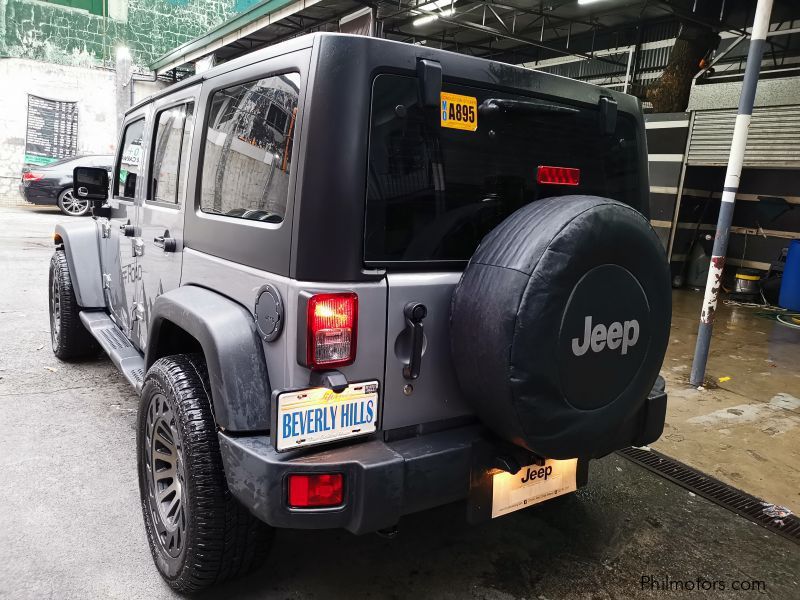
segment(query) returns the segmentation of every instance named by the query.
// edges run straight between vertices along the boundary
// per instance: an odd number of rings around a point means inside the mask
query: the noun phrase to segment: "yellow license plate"
[[[450,128],[468,131],[476,131],[478,126],[477,99],[473,97],[444,92],[441,92],[441,101],[440,122],[442,127]]]
[[[501,472],[493,475],[492,502],[492,519],[501,516],[576,490],[577,459],[559,460],[547,459],[543,465],[532,465],[524,467],[517,473],[513,475],[506,472]]]

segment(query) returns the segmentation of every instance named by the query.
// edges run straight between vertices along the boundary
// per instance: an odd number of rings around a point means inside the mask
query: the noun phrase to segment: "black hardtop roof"
[[[520,75],[528,74],[534,71],[540,76],[552,81],[569,82],[568,87],[573,89],[599,90],[598,86],[552,74],[523,67],[424,46],[419,46],[392,40],[348,34],[318,32],[297,37],[253,52],[217,66],[203,73],[192,76],[175,84],[171,85],[133,105],[125,114],[132,112],[141,107],[180,90],[243,67],[294,51],[313,47],[327,38],[339,45],[350,45],[362,48],[364,44],[373,46],[385,53],[432,59],[439,57],[449,62],[455,60],[483,65],[492,64],[505,71],[518,71]],[[603,94],[612,96],[619,101],[624,98],[623,103],[630,108],[630,101],[637,102],[634,97],[616,91],[603,89]]]

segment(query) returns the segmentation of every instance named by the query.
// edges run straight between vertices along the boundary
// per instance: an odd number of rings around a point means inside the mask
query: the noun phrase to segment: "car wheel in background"
[[[76,197],[75,196],[72,188],[67,188],[60,193],[57,202],[57,204],[62,213],[68,216],[83,216],[89,213],[90,205],[89,200],[83,200]]]

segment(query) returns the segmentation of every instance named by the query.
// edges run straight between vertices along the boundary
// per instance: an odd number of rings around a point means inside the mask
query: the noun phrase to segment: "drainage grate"
[[[620,455],[696,494],[705,498],[747,519],[797,543],[800,543],[800,519],[794,515],[778,518],[765,514],[765,509],[770,506],[758,498],[754,497],[653,450],[645,450],[631,447],[618,451]]]

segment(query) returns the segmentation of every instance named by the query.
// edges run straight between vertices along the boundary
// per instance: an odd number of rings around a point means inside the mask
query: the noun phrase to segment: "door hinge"
[[[144,243],[142,238],[136,238],[132,239],[133,253],[133,257],[139,257],[143,255],[144,251]]]
[[[132,309],[133,317],[133,321],[143,321],[145,316],[144,306],[143,303],[134,303]]]
[[[110,238],[111,226],[109,222],[108,221],[105,221],[101,222],[101,237],[104,238]]]
[[[102,285],[103,289],[110,289],[111,287],[111,278],[110,274],[104,273],[102,275]]]

